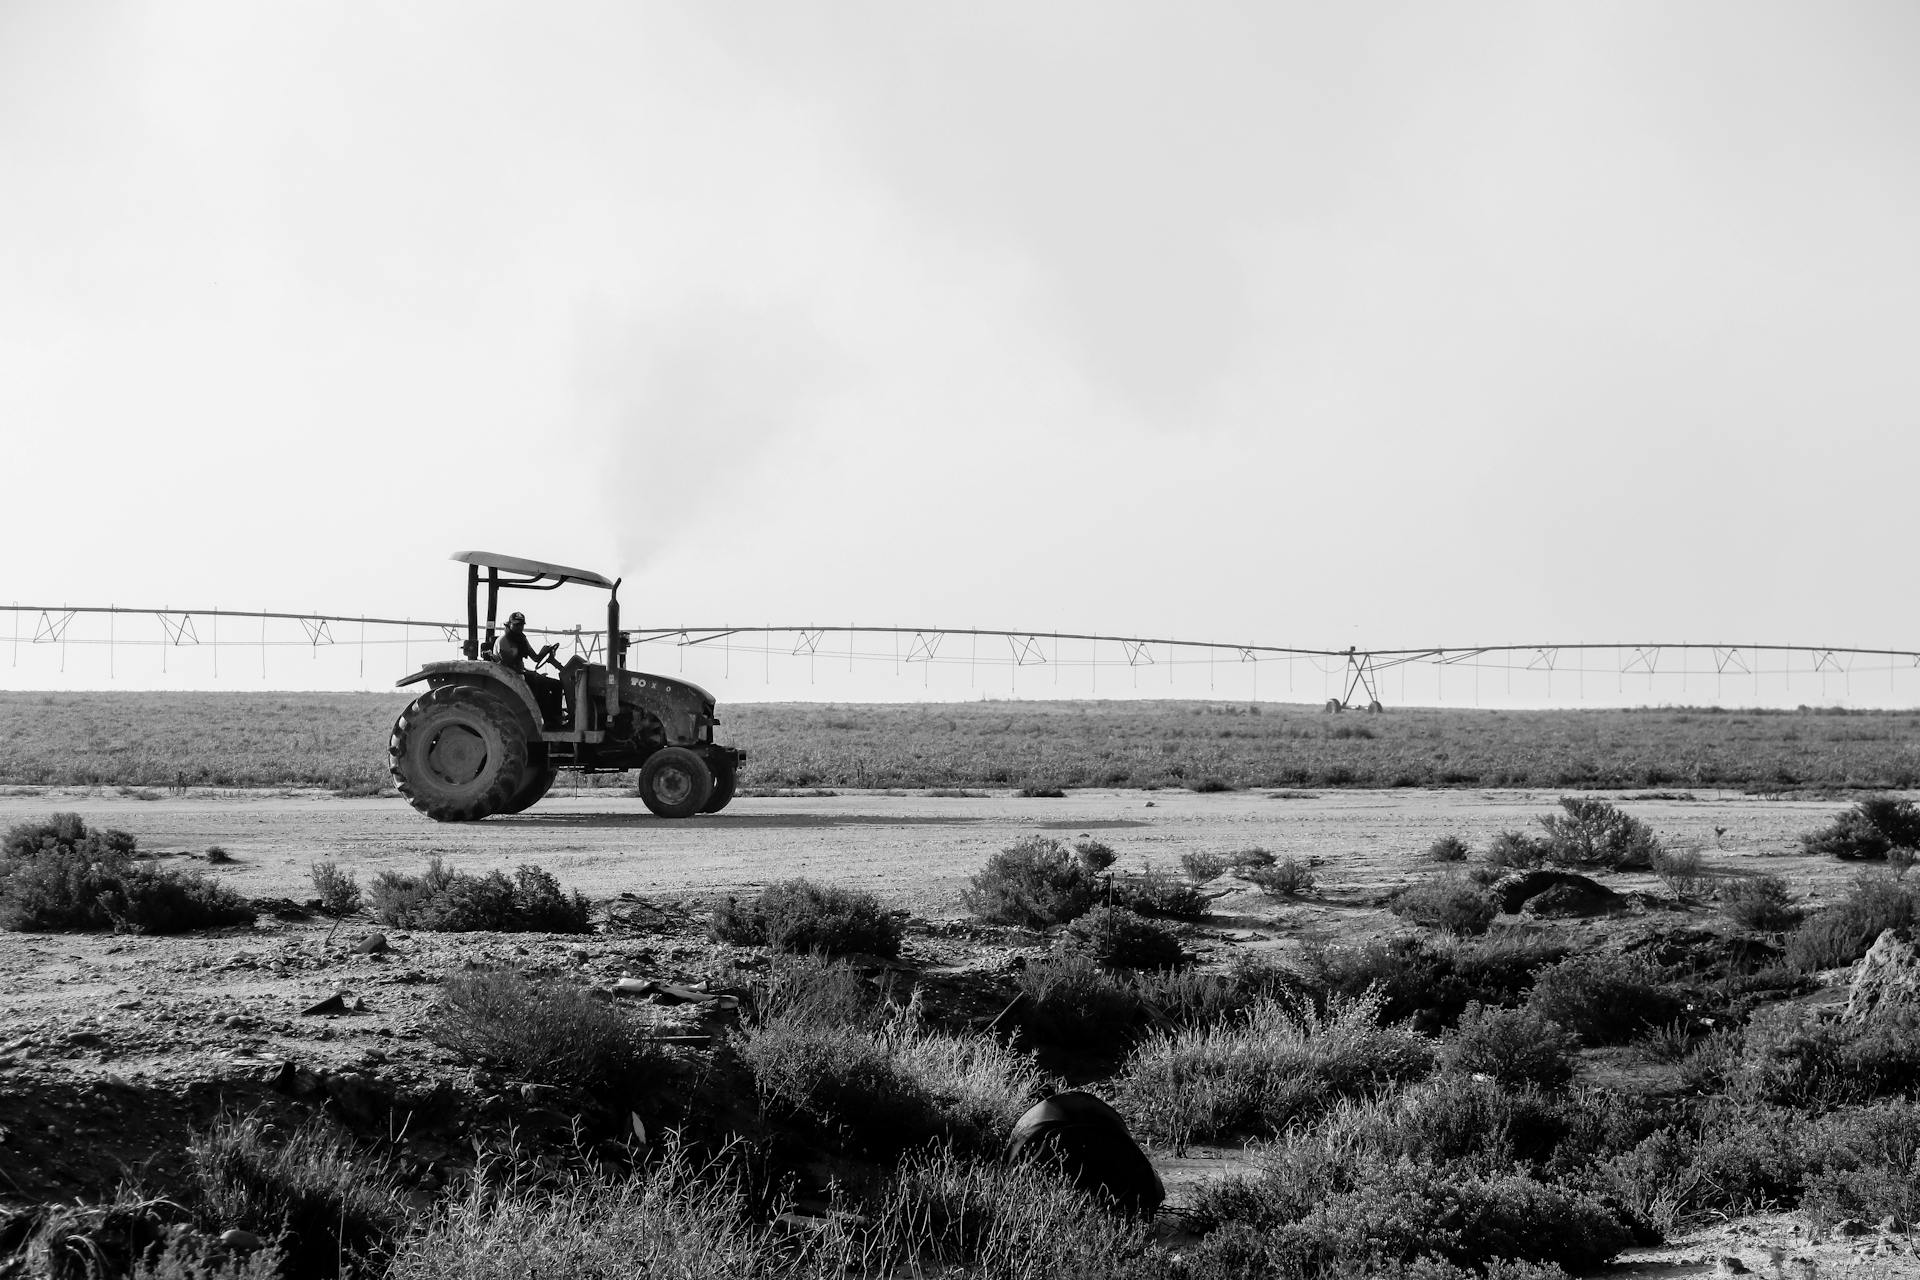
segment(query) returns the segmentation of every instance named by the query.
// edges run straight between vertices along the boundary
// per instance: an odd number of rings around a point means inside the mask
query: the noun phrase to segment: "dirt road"
[[[201,853],[218,844],[237,860],[212,870],[249,897],[311,897],[310,864],[328,859],[366,879],[381,870],[416,871],[435,853],[467,871],[537,863],[586,895],[708,893],[799,876],[870,890],[922,917],[958,916],[960,891],[991,854],[1025,835],[1093,833],[1116,849],[1124,866],[1152,865],[1177,872],[1182,853],[1265,847],[1281,857],[1318,858],[1321,887],[1360,893],[1426,873],[1421,854],[1436,837],[1453,833],[1479,850],[1500,829],[1530,827],[1535,816],[1555,810],[1555,792],[1398,790],[1305,793],[1074,790],[1064,799],[1029,799],[1001,793],[959,799],[898,792],[738,799],[722,814],[675,822],[656,819],[635,798],[590,791],[551,796],[525,815],[460,825],[437,824],[395,799],[339,800],[325,793],[227,792],[141,800],[106,792],[16,789],[0,797],[0,828],[63,810],[137,835],[144,850]],[[1694,800],[1615,798],[1672,844],[1697,844],[1713,867],[1784,873],[1800,895],[1844,880],[1843,868],[1798,857],[1798,837],[1846,806],[1835,800],[1777,800],[1702,791]]]

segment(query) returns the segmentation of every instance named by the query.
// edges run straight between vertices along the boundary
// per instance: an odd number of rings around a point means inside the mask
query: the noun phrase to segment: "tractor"
[[[619,626],[618,582],[586,570],[485,552],[462,551],[450,558],[468,565],[466,631],[461,659],[429,662],[397,684],[428,686],[396,719],[389,741],[390,767],[396,786],[415,808],[439,822],[460,822],[525,811],[548,792],[562,767],[593,773],[639,769],[639,796],[651,812],[668,819],[720,811],[734,797],[743,751],[714,743],[715,698],[688,680],[626,670],[627,641]],[[552,643],[540,652],[535,668],[550,664],[558,678],[528,677],[494,659],[500,596],[504,590],[553,590],[569,583],[608,590],[604,666],[577,653],[560,663]]]

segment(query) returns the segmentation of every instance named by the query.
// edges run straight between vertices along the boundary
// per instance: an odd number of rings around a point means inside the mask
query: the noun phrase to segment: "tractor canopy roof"
[[[555,586],[570,582],[610,589],[616,587],[614,582],[595,572],[561,565],[483,551],[461,551],[452,553],[451,560],[512,573],[530,575],[536,579],[553,579]]]

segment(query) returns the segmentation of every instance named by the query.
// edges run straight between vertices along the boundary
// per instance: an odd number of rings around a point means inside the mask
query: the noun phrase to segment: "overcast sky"
[[[1916,648],[1920,375],[1920,8],[1909,3],[990,4],[88,4],[0,1],[0,413],[8,536],[0,544],[0,601],[453,616],[460,609],[453,549],[486,548],[619,574],[635,625],[820,622],[1057,629],[1319,646],[1741,639]]]

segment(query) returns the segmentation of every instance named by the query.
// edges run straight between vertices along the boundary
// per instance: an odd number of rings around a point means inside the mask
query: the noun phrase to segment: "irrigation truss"
[[[1920,703],[1920,650],[1757,642],[1581,642],[1340,649],[1069,632],[871,625],[769,625],[637,627],[626,630],[633,667],[657,669],[674,653],[683,672],[690,654],[717,661],[728,676],[735,666],[805,663],[810,677],[825,664],[850,672],[890,666],[895,677],[917,674],[930,685],[934,670],[998,673],[1017,692],[1020,678],[1044,673],[1096,695],[1117,673],[1137,691],[1142,676],[1160,674],[1185,697],[1201,672],[1210,691],[1229,673],[1246,674],[1257,699],[1261,672],[1284,664],[1290,692],[1297,672],[1318,683],[1329,709],[1382,707],[1391,693],[1387,681],[1398,675],[1403,702],[1408,671],[1416,671],[1447,702],[1478,699],[1482,689],[1511,691],[1516,678],[1558,697],[1587,699],[1590,690],[1651,698],[1709,685],[1715,698],[1776,684],[1850,696],[1861,687]],[[223,659],[229,676],[268,676],[271,655],[303,650],[349,660],[353,678],[387,681],[458,648],[465,623],[341,614],[101,606],[16,605],[0,605],[0,645],[8,646],[10,667],[67,672],[70,652],[88,656],[89,668],[115,678],[123,653],[149,668],[156,653],[162,674],[192,651],[220,679]],[[531,631],[590,661],[603,658],[604,632],[530,627]]]

